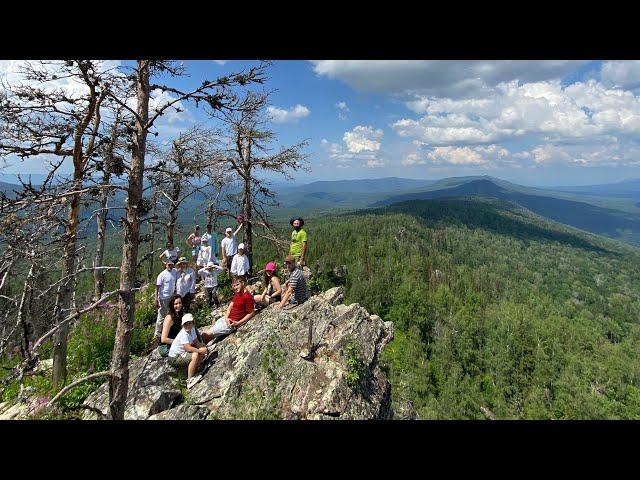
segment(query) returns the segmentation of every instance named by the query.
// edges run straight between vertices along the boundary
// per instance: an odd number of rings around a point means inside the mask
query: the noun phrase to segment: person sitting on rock
[[[246,289],[246,277],[237,277],[233,279],[232,286],[234,294],[224,316],[220,317],[213,325],[210,330],[206,330],[202,332],[202,338],[206,344],[212,339],[230,334],[250,320],[255,315],[253,295]]]
[[[231,266],[231,274],[235,276],[245,276],[249,272],[250,268],[250,263],[247,255],[245,255],[245,247],[244,243],[240,243],[236,254],[233,258]]]
[[[276,273],[276,266],[274,262],[268,262],[265,267],[265,275],[264,279],[265,289],[261,295],[255,295],[254,298],[255,303],[265,307],[272,303],[280,302],[282,293],[282,289],[280,280]]]
[[[169,303],[168,312],[164,320],[161,338],[161,343],[158,347],[159,354],[163,357],[167,357],[172,343],[182,328],[182,323],[181,323],[184,312],[183,307],[183,298],[179,295],[174,295]]]
[[[196,276],[194,270],[188,266],[188,262],[185,257],[181,257],[178,262],[178,267],[176,285],[176,293],[182,297],[183,301],[183,307],[186,313],[190,310],[190,305],[195,295],[195,290]]]
[[[187,373],[188,373],[187,387],[189,387],[189,381],[196,373],[198,367],[207,354],[207,350],[206,345],[199,341],[197,335],[193,317],[190,313],[183,315],[181,322],[182,328],[177,335],[171,344],[168,356],[170,365],[175,368],[183,368],[188,365]]]
[[[224,270],[224,268],[220,266],[217,261],[213,262],[211,261],[207,263],[206,267],[199,270],[198,273],[203,280],[207,294],[209,307],[210,307],[215,303],[217,307],[220,307],[216,293],[218,284],[217,276],[218,277],[219,270]]]
[[[286,283],[286,290],[279,304],[276,305],[275,308],[282,308],[286,306],[288,301],[290,305],[299,305],[305,302],[308,296],[306,280],[301,269],[292,255],[288,255],[285,260],[286,267],[290,273],[288,281]]]

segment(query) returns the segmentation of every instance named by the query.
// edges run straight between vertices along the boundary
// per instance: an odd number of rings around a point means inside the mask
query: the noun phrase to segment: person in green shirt
[[[290,220],[290,224],[294,227],[294,229],[291,235],[291,242],[289,254],[295,257],[296,262],[302,268],[305,264],[305,260],[308,248],[307,237],[307,233],[302,228],[304,224],[304,220],[300,217],[295,217]]]

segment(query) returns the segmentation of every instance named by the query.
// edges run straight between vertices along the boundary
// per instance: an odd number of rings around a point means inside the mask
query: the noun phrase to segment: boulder
[[[146,419],[155,414],[171,408],[182,400],[182,394],[181,390],[187,372],[179,372],[169,365],[167,358],[163,358],[155,351],[145,357],[137,359],[130,363],[128,394],[125,406],[125,419]],[[97,409],[104,414],[108,414],[108,383],[105,382],[85,400],[84,405]],[[89,410],[83,415],[83,419],[99,419],[99,414]]]

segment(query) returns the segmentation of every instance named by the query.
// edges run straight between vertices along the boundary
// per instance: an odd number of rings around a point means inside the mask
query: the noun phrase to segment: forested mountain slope
[[[356,302],[396,324],[396,338],[385,350],[384,360],[392,386],[395,409],[410,403],[421,418],[600,418],[640,418],[640,329],[637,321],[640,316],[639,250],[542,219],[517,206],[501,201],[476,198],[454,198],[411,202],[308,222],[312,264],[318,259],[321,284],[340,281],[329,268],[343,264],[347,266],[345,303]]]

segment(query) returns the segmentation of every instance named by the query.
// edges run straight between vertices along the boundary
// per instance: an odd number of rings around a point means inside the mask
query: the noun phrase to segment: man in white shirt
[[[231,273],[235,276],[244,276],[249,272],[250,268],[250,263],[247,255],[245,255],[245,246],[242,242],[238,247],[238,252],[233,258],[231,268]]]
[[[181,257],[178,262],[178,267],[176,285],[176,293],[182,297],[183,303],[183,308],[185,312],[189,312],[190,305],[195,293],[195,283],[196,279],[194,270],[188,266],[188,262],[185,257]]]
[[[156,281],[155,304],[158,309],[158,313],[154,338],[159,342],[162,330],[163,323],[165,318],[168,313],[168,309],[169,303],[175,292],[177,276],[177,272],[174,267],[174,263],[171,259],[165,262],[166,268],[158,276]]]
[[[231,269],[231,264],[234,257],[237,252],[236,240],[235,238],[237,234],[243,226],[242,222],[238,227],[234,233],[231,227],[226,228],[225,233],[225,238],[221,242],[221,251],[223,256],[223,260],[222,264],[226,267],[227,271]]]

